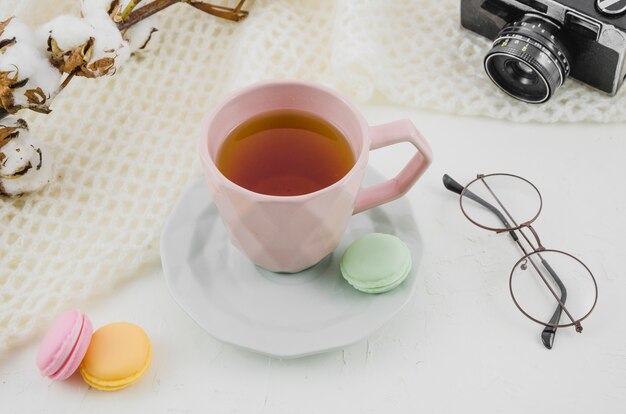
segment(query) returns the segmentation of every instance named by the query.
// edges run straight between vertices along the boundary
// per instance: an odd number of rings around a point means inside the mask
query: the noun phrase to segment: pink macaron
[[[51,327],[45,336],[39,348],[37,356],[37,365],[42,375],[52,379],[61,381],[67,379],[76,371],[85,355],[93,332],[93,326],[87,316],[77,310],[72,310],[61,314]]]

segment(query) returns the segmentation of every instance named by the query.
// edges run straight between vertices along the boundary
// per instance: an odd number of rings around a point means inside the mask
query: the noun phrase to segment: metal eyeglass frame
[[[582,261],[570,254],[559,250],[547,249],[543,246],[537,233],[532,225],[541,212],[543,203],[539,190],[529,181],[516,175],[500,173],[486,175],[480,174],[472,181],[464,187],[446,174],[443,177],[443,184],[449,190],[460,195],[460,206],[465,217],[471,222],[479,227],[498,233],[508,232],[525,255],[514,264],[509,280],[509,288],[511,296],[517,308],[527,317],[535,322],[545,326],[541,335],[542,342],[547,349],[552,348],[557,328],[574,326],[577,332],[581,333],[583,329],[580,322],[588,317],[596,306],[598,295],[597,283],[591,271]],[[595,290],[594,302],[590,310],[582,318],[574,319],[565,305],[567,297],[567,290],[555,271],[541,255],[542,252],[553,252],[565,255],[575,260],[586,269],[593,282]],[[545,323],[529,315],[520,305],[515,297],[512,286],[513,273],[521,262],[523,269],[525,265],[524,260],[530,261],[537,272],[558,303],[549,323]],[[539,208],[535,216],[528,221],[518,224],[505,207],[484,179],[492,176],[506,176],[525,181],[536,191],[539,197]],[[472,200],[484,207],[495,215],[501,221],[505,228],[491,228],[476,222],[469,216],[463,207],[463,197]],[[495,199],[508,218],[496,207],[467,189],[480,179]],[[542,264],[560,290],[560,297],[554,290],[547,281],[531,256],[537,254]],[[536,247],[523,231],[524,228],[528,229],[535,238]],[[559,324],[563,311],[572,323]],[[532,250],[528,251],[524,246],[516,232],[520,234]]]

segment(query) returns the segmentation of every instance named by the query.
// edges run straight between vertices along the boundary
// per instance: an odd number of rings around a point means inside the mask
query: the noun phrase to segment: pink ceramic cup
[[[271,271],[293,273],[313,266],[337,247],[352,215],[391,201],[405,194],[431,164],[433,154],[428,144],[409,119],[376,126],[369,126],[361,114],[342,96],[331,90],[313,83],[290,81],[278,81],[257,84],[237,92],[216,108],[204,121],[201,134],[200,157],[213,199],[232,241],[252,262]],[[256,193],[241,187],[230,181],[217,169],[216,160],[221,144],[234,128],[250,118],[265,112],[284,109],[306,111],[324,119],[339,129],[348,140],[355,155],[356,163],[342,179],[319,191],[299,196],[273,196]],[[367,188],[360,188],[371,150],[409,141],[418,151],[396,177]]]

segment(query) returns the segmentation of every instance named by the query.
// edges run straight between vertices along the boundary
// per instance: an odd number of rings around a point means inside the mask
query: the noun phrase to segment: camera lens
[[[521,61],[517,61],[512,63],[513,70],[518,74],[523,77],[528,77],[534,75],[534,71],[530,66],[525,63]]]
[[[501,30],[485,58],[484,64],[486,72],[495,84],[508,94],[520,100],[530,103],[542,103],[547,101],[558,87],[562,85],[570,72],[570,58],[569,53],[563,41],[559,37],[559,26],[543,17],[527,13],[521,20],[508,24]]]

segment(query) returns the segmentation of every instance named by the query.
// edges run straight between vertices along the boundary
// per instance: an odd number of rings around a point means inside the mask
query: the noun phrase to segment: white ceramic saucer
[[[297,274],[276,274],[255,266],[229,242],[228,236],[203,179],[198,179],[184,193],[167,221],[161,240],[161,257],[166,280],[174,299],[200,326],[217,339],[274,357],[289,358],[304,356],[343,347],[367,337],[392,318],[412,298],[417,282],[416,271],[422,256],[422,243],[409,202],[403,198],[353,217],[338,249],[315,266]],[[389,292],[377,295],[362,293],[351,287],[340,275],[339,261],[346,247],[355,239],[372,231],[398,235],[412,251],[413,269],[403,284]],[[365,185],[384,180],[379,174],[370,170],[366,173]]]

